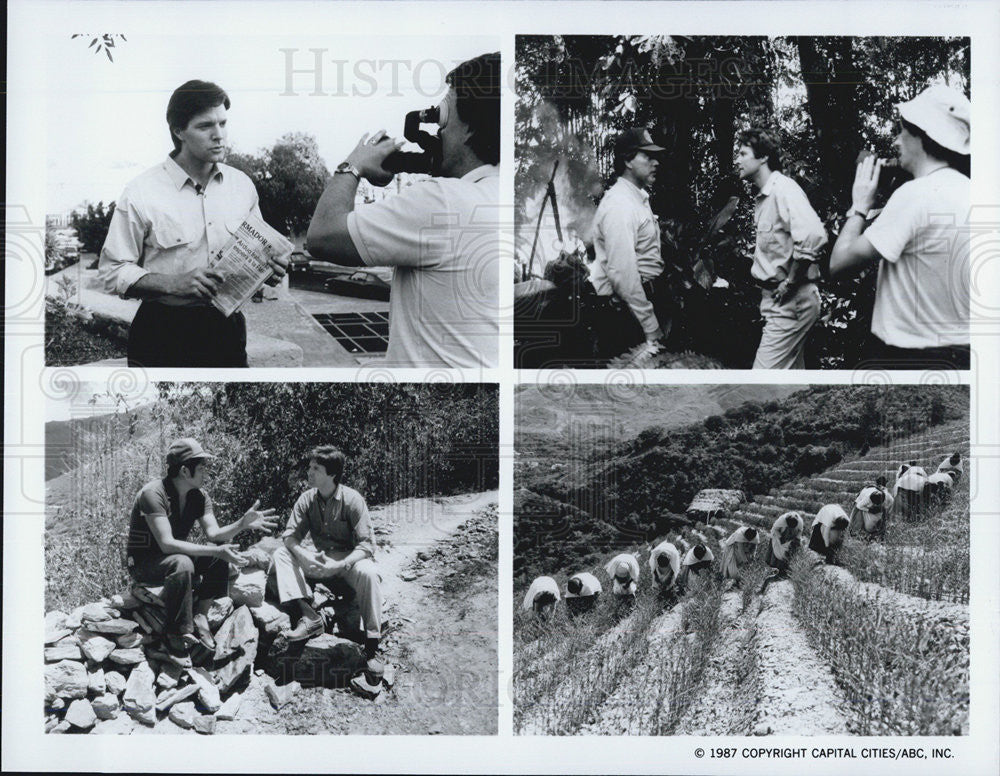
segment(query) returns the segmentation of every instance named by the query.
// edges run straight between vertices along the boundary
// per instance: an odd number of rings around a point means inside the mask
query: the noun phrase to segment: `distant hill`
[[[672,428],[696,423],[749,401],[781,400],[805,386],[785,385],[735,385],[627,386],[596,384],[581,384],[573,386],[554,386],[522,385],[515,390],[516,435],[561,436],[583,428],[595,429],[608,439],[627,439],[650,427]]]

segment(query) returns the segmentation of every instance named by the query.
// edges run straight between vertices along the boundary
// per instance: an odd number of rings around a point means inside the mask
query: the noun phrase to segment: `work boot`
[[[206,614],[196,614],[193,619],[195,630],[195,634],[198,640],[198,643],[208,651],[214,653],[216,646],[207,618]]]
[[[324,622],[321,616],[313,618],[302,616],[293,630],[289,631],[284,635],[288,642],[294,642],[306,640],[324,633]]]
[[[189,640],[184,638],[183,636],[167,635],[164,641],[165,652],[169,660],[180,668],[191,668],[193,664],[190,655],[191,646]]]

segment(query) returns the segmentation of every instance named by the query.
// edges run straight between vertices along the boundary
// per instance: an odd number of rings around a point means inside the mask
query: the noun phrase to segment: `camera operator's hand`
[[[382,164],[386,157],[402,148],[406,141],[390,138],[384,130],[380,130],[370,137],[367,133],[363,136],[356,147],[348,156],[346,160],[355,166],[363,177],[375,186],[383,186],[389,183],[393,178],[393,174],[383,168]]]
[[[880,173],[884,163],[883,159],[877,159],[873,154],[865,158],[857,167],[855,180],[852,189],[852,205],[855,210],[863,213],[871,210],[875,203]]]

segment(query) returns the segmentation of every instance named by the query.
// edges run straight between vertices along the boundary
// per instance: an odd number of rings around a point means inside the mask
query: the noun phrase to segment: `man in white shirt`
[[[247,367],[246,330],[244,315],[237,311],[227,318],[210,304],[224,278],[208,266],[213,255],[223,248],[248,214],[260,215],[257,192],[251,180],[241,171],[223,164],[230,100],[225,91],[212,82],[190,81],[175,89],[169,101],[166,114],[174,149],[166,160],[132,180],[118,200],[99,261],[99,274],[108,292],[143,300],[129,328],[128,366],[149,367]],[[289,256],[271,259],[273,275],[268,283],[277,283],[286,272]]]
[[[601,302],[598,324],[599,349],[602,358],[612,358],[637,343],[637,323],[651,354],[659,349],[658,342],[670,331],[669,294],[661,286],[664,265],[661,255],[659,224],[651,209],[647,187],[654,182],[659,162],[657,155],[665,149],[653,143],[647,128],[626,129],[615,142],[615,168],[618,178],[605,194],[596,212],[593,229],[595,257],[591,270],[591,281]]]
[[[969,168],[970,102],[962,93],[941,84],[924,89],[914,100],[897,105],[901,122],[894,143],[901,167],[914,176],[892,194],[880,214],[866,230],[867,217],[875,201],[882,161],[869,156],[859,165],[852,191],[853,204],[831,255],[831,274],[855,272],[875,260],[879,265],[870,340],[865,345],[861,365],[868,367],[969,369],[969,232],[970,181],[965,172]]]
[[[433,178],[415,184],[396,195],[354,210],[355,193],[361,178],[381,187],[393,178],[382,162],[403,145],[381,131],[363,139],[338,168],[316,208],[306,237],[310,253],[316,258],[348,266],[393,266],[394,271],[390,296],[388,365],[399,367],[493,368],[498,366],[499,330],[499,235],[500,217],[498,171],[500,151],[500,56],[495,52],[464,62],[447,75],[448,93],[440,105],[441,166]]]

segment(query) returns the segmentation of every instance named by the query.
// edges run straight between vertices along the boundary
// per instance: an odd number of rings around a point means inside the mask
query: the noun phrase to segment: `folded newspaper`
[[[294,248],[293,244],[251,211],[244,219],[230,240],[216,255],[211,267],[225,278],[211,303],[227,317],[242,306],[264,283],[273,274],[269,259],[289,254]]]

